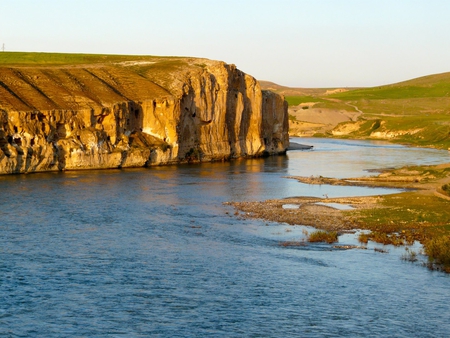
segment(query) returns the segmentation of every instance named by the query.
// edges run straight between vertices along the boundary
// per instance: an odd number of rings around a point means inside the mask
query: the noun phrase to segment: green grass
[[[310,96],[285,96],[285,100],[287,101],[289,106],[296,106],[303,103],[314,102],[322,102],[325,100],[316,97]]]
[[[340,110],[355,111],[354,108],[341,101],[331,100],[327,98],[323,98],[315,96],[285,96],[285,100],[287,101],[289,106],[297,106],[303,103],[314,103],[314,108],[323,108]]]
[[[448,201],[437,197],[433,195],[423,195],[412,192],[389,195],[384,196],[381,204],[382,208],[378,208],[358,211],[356,213],[361,223],[360,227],[364,229],[368,229],[374,232],[385,233],[406,233],[410,231],[415,231],[417,239],[421,239],[430,238],[450,231],[450,210]]]
[[[20,52],[0,52],[0,65],[6,66],[11,65],[55,65],[78,64],[89,63],[112,62],[120,62],[130,60],[145,60],[150,59],[153,57],[145,56],[108,55],[92,54],[79,54],[57,53],[42,53]]]
[[[70,53],[47,53],[25,52],[0,52],[0,66],[37,66],[66,65],[101,63],[113,63],[129,61],[153,61],[158,62],[179,61],[183,59],[182,57],[165,57],[145,55],[125,55],[103,54],[92,54]]]

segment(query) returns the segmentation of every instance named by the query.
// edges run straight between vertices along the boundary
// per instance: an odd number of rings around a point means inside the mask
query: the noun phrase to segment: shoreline
[[[378,232],[401,237],[412,236],[423,244],[426,239],[432,237],[436,229],[440,226],[438,233],[442,236],[450,233],[446,226],[450,221],[450,212],[447,212],[450,196],[445,195],[441,188],[443,184],[450,183],[450,163],[440,165],[382,170],[378,176],[343,179],[330,178],[318,176],[304,177],[288,176],[289,179],[295,179],[305,184],[322,184],[395,188],[400,188],[408,191],[387,195],[326,198],[301,196],[262,201],[242,202],[228,202],[245,218],[256,218],[293,225],[301,225],[312,226],[317,229],[329,231],[368,230]],[[351,209],[343,210],[327,205],[331,204],[351,207]]]

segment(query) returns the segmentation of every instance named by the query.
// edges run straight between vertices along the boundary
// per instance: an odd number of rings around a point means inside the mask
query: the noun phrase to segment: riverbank
[[[242,217],[259,218],[270,221],[287,223],[293,225],[306,225],[328,231],[346,231],[358,229],[369,230],[371,234],[359,240],[366,242],[370,240],[386,244],[402,245],[410,243],[416,240],[421,242],[426,249],[427,243],[433,239],[450,236],[450,217],[449,198],[441,188],[445,184],[450,183],[450,163],[440,165],[410,167],[383,170],[376,176],[343,179],[329,178],[320,176],[302,177],[288,177],[306,184],[316,184],[403,188],[405,192],[389,195],[385,195],[361,197],[329,198],[325,196],[321,198],[304,196],[253,202],[230,202],[240,212]]]

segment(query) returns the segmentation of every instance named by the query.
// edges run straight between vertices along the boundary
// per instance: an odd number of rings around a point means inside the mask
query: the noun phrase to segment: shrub
[[[309,242],[325,242],[330,243],[330,244],[338,241],[338,233],[334,231],[330,232],[319,230],[313,232],[309,234],[308,239]]]
[[[429,263],[429,267],[435,269],[441,269],[447,272],[450,272],[450,236],[441,236],[443,237],[438,237],[428,240],[424,245],[424,249],[425,253],[428,257]]]
[[[366,233],[360,233],[358,237],[358,241],[361,243],[367,244],[369,240],[370,236],[370,234]]]
[[[185,159],[189,161],[189,162],[196,161],[201,161],[202,155],[203,155],[201,149],[199,148],[190,148],[190,149],[185,155]]]

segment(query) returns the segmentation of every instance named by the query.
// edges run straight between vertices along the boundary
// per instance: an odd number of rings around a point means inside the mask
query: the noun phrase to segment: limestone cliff
[[[221,160],[240,157],[284,153],[288,145],[288,128],[287,105],[282,96],[268,91],[262,91],[259,84],[254,78],[223,62],[190,58],[153,58],[148,60],[71,65],[35,66],[0,66],[0,174],[82,169],[135,167],[184,162]]]

